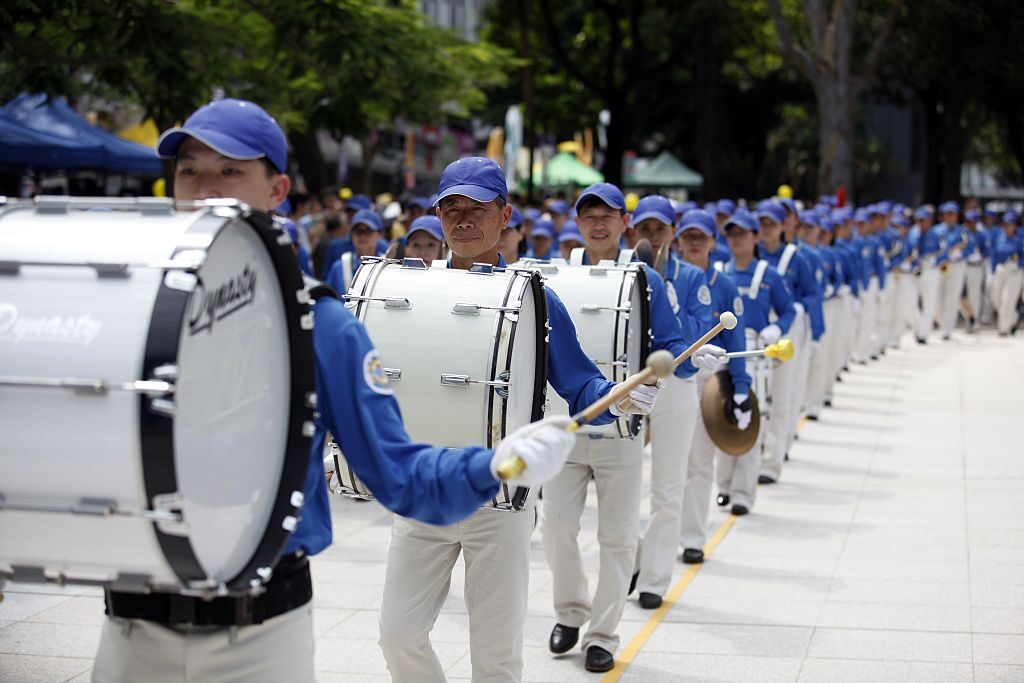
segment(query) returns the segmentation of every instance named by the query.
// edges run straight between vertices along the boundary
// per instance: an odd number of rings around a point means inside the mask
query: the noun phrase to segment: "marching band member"
[[[817,342],[824,330],[820,287],[813,272],[796,244],[786,244],[782,241],[783,223],[786,219],[786,209],[779,203],[763,202],[756,215],[760,223],[758,254],[783,278],[793,298],[796,315],[786,328],[796,350],[794,360],[772,367],[772,415],[765,440],[765,453],[758,482],[764,484],[775,483],[780,477],[784,459],[787,455],[793,438],[806,383],[804,368],[810,359],[812,340]],[[777,339],[765,340],[766,344],[775,343]]]
[[[860,300],[861,304],[857,337],[854,349],[854,360],[859,364],[866,364],[869,358],[876,359],[872,336],[875,330],[878,313],[878,303],[880,284],[876,261],[878,254],[878,247],[872,235],[871,214],[867,208],[860,208],[855,211],[853,218],[858,235],[853,240],[859,254],[861,290]]]
[[[836,378],[842,366],[841,351],[846,320],[844,299],[842,293],[844,285],[844,259],[833,243],[835,227],[835,223],[829,218],[827,210],[819,213],[818,226],[819,224],[818,241],[819,251],[825,264],[825,284],[823,292],[826,334],[824,347],[826,356],[823,371],[823,382],[822,407],[831,406]],[[807,414],[809,419],[817,419],[818,414],[812,411]]]
[[[684,491],[688,461],[699,409],[695,375],[700,366],[715,371],[720,363],[704,358],[677,368],[676,374],[669,377],[660,402],[649,418],[651,433],[651,485],[649,522],[638,547],[639,567],[637,585],[641,608],[652,609],[659,607],[670,583],[675,564],[681,517],[680,501]],[[700,269],[684,262],[670,251],[665,270],[665,289],[682,330],[683,339],[693,342],[712,326],[711,297],[704,274]],[[668,198],[652,194],[639,200],[631,220],[638,238],[650,241],[653,252],[659,253],[663,245],[671,245],[675,238],[675,213]],[[709,345],[704,348],[720,354],[720,347]]]
[[[528,461],[523,480],[538,483],[554,474],[572,445],[558,421],[528,425],[509,437],[496,451],[477,447],[455,450],[411,443],[402,426],[400,413],[377,355],[361,324],[333,296],[323,295],[313,305],[318,413],[300,519],[264,592],[257,596],[205,599],[173,594],[106,592],[107,614],[93,671],[94,682],[149,681],[313,681],[312,588],[307,557],[325,549],[331,542],[331,520],[321,458],[326,429],[336,435],[359,476],[373,488],[378,501],[398,513],[434,523],[449,523],[471,514],[497,491],[496,465],[514,453]],[[174,159],[175,199],[187,200],[233,197],[262,212],[278,205],[288,192],[286,139],[275,121],[253,102],[224,99],[200,108],[180,127],[163,133],[156,148],[161,156]]]
[[[358,269],[362,257],[382,255],[384,252],[380,250],[381,237],[383,229],[380,217],[372,210],[365,209],[357,212],[351,221],[350,236],[353,250],[344,252],[329,268],[325,281],[340,293],[347,292],[355,273]]]
[[[792,295],[781,275],[757,254],[760,225],[757,218],[745,210],[739,210],[724,224],[733,258],[724,268],[724,272],[733,278],[743,299],[743,319],[746,329],[764,345],[776,343],[790,328],[797,314]],[[758,474],[761,467],[759,442],[747,453],[738,457],[719,454],[717,476],[719,490],[718,503],[721,507],[732,503],[731,512],[736,515],[746,515],[752,507],[755,499]],[[780,206],[778,211],[770,211],[764,224],[781,223]],[[734,407],[738,419],[749,412],[749,405],[739,404]],[[768,421],[782,420],[773,414]],[[772,312],[777,318],[776,322],[771,321]],[[773,412],[775,398],[773,394]]]
[[[846,209],[836,209],[831,216],[836,223],[834,245],[843,260],[844,285],[839,291],[844,303],[844,314],[842,318],[845,322],[843,334],[840,335],[840,370],[846,370],[853,353],[861,311],[860,294],[862,289],[861,272],[861,262],[859,250],[853,239],[852,214]]]
[[[404,255],[409,258],[420,258],[425,264],[429,265],[435,260],[443,259],[444,236],[440,221],[435,215],[424,215],[413,220],[406,233],[407,246]]]
[[[900,252],[893,257],[893,274],[896,286],[896,309],[894,315],[893,339],[897,342],[906,330],[916,330],[917,322],[918,296],[917,279],[913,276],[916,255],[909,236],[910,222],[903,214],[892,217],[892,223],[899,232]]]
[[[970,245],[966,258],[965,287],[965,303],[968,332],[976,332],[980,325],[983,303],[983,294],[986,271],[986,262],[990,254],[987,237],[980,223],[981,214],[980,210],[974,208],[965,210],[965,224]]]
[[[970,254],[971,243],[966,229],[958,223],[959,205],[954,201],[948,201],[939,206],[939,212],[943,227],[942,237],[944,244],[943,253],[938,261],[941,273],[938,314],[939,330],[942,339],[949,340],[957,321],[966,272],[966,259]]]
[[[559,234],[557,240],[559,247],[559,254],[563,259],[568,260],[573,250],[584,246],[584,240],[578,228],[577,224],[573,221],[569,220],[564,223],[562,231]]]
[[[994,281],[992,293],[992,299],[997,315],[997,328],[1000,336],[1006,336],[1016,330],[1019,321],[1017,309],[1022,287],[1021,261],[1024,256],[1024,244],[1019,233],[1017,212],[1011,210],[1005,212],[1002,217],[1002,228],[994,237],[991,250],[991,258],[994,269]]]
[[[942,245],[939,234],[932,228],[934,221],[934,211],[931,206],[925,205],[916,210],[918,232],[913,243],[916,253],[916,260],[918,271],[918,288],[920,299],[919,315],[916,330],[916,337],[919,344],[926,344],[934,323],[938,301],[940,273],[937,264],[942,252]]]
[[[528,597],[529,541],[535,516],[528,510],[518,514],[482,509],[456,525],[436,526],[401,518],[394,519],[380,618],[380,645],[394,681],[444,681],[444,672],[428,638],[447,596],[452,570],[463,551],[466,565],[465,597],[470,619],[470,648],[474,680],[521,681],[523,636]],[[499,166],[487,158],[464,158],[449,165],[442,174],[436,207],[451,251],[450,267],[468,270],[475,262],[505,267],[498,246],[499,237],[511,217],[505,176]],[[606,394],[613,387],[580,348],[570,316],[557,296],[546,288],[550,330],[548,373],[550,385],[566,400],[573,415]],[[593,424],[607,423],[627,411],[636,414],[649,414],[657,395],[657,386],[644,386],[631,391],[627,401],[600,416]]]
[[[810,265],[822,294],[822,314],[820,335],[811,344],[807,378],[805,382],[807,389],[805,404],[808,419],[816,420],[824,405],[829,351],[828,347],[832,333],[829,322],[835,323],[835,315],[829,315],[829,302],[835,296],[834,288],[829,282],[833,265],[831,257],[826,255],[824,249],[819,249],[819,237],[821,230],[817,213],[810,211],[800,212],[797,230],[797,243],[800,255],[804,256]]]
[[[677,234],[677,243],[684,261],[702,270],[708,283],[712,301],[712,316],[715,320],[723,311],[731,310],[740,321],[734,329],[721,331],[711,342],[729,352],[742,351],[746,348],[743,321],[744,306],[734,281],[723,272],[715,268],[712,258],[717,242],[717,225],[711,214],[701,209],[694,209],[684,213]],[[680,543],[683,547],[682,562],[689,564],[703,563],[704,559],[703,549],[707,539],[707,521],[717,449],[710,439],[702,419],[698,414],[689,456],[681,510]],[[746,371],[746,359],[734,358],[728,361],[728,369],[732,379],[734,393],[731,403],[735,408],[731,415],[739,424],[748,426],[751,419],[749,395],[751,381]],[[703,393],[704,386],[713,372],[702,369],[697,376],[699,393]],[[698,411],[702,405],[698,399]]]
[[[565,469],[545,486],[544,513],[542,529],[545,554],[553,575],[553,601],[557,620],[549,640],[549,649],[557,655],[570,651],[578,642],[580,628],[589,621],[589,627],[582,637],[586,670],[596,672],[611,670],[619,640],[616,631],[623,610],[637,547],[642,478],[643,438],[592,438],[586,434],[576,434],[576,446]],[[585,188],[576,202],[577,222],[585,244],[582,261],[586,265],[618,260],[620,239],[629,220],[624,197],[618,187],[605,182]],[[649,278],[652,350],[668,349],[676,356],[686,349],[678,321],[669,304],[662,281],[652,270]],[[597,483],[600,557],[597,589],[591,597],[578,544],[580,523],[591,478]],[[661,389],[653,416],[664,404],[673,401],[671,384]]]
[[[513,205],[511,216],[508,224],[499,237],[498,248],[502,256],[509,265],[516,263],[525,252],[524,231],[524,215]]]
[[[552,221],[540,217],[535,223],[529,234],[529,241],[530,247],[526,257],[537,260],[548,261],[552,256],[552,248],[555,239],[555,235]]]

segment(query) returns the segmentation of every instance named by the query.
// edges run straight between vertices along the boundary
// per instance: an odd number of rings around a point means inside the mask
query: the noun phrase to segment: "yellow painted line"
[[[661,606],[655,610],[638,634],[634,637],[616,660],[615,667],[601,678],[601,683],[612,683],[617,682],[641,649],[702,568],[704,564],[696,564],[689,567],[662,602]],[[727,534],[737,519],[735,515],[730,515],[719,527],[705,546],[705,560],[709,559],[720,542]]]
[[[704,563],[691,566],[680,578],[663,601],[661,606],[656,609],[640,631],[628,644],[620,657],[616,658],[615,667],[602,677],[601,683],[616,683],[657,628],[703,567]],[[705,546],[705,562],[709,559],[719,544],[729,532],[738,518],[734,515],[730,516],[722,523]],[[797,424],[796,432],[799,432],[808,422],[807,417],[801,417]]]

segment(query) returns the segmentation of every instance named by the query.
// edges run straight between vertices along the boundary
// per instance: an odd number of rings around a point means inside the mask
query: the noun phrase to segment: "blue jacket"
[[[800,302],[804,310],[809,317],[813,339],[819,339],[824,330],[824,319],[822,301],[822,290],[811,267],[799,249],[791,259],[783,276],[787,286],[796,301]],[[761,245],[759,249],[762,257],[770,263],[774,271],[780,263],[782,255],[787,245],[783,244],[774,253],[770,252]],[[813,334],[816,328],[818,333]]]
[[[723,311],[731,311],[736,315],[738,322],[737,326],[731,330],[724,330],[714,337],[711,342],[723,348],[728,352],[741,352],[747,350],[744,329],[744,303],[732,278],[712,266],[705,273],[712,299],[712,315],[716,322]],[[728,367],[736,394],[749,394],[751,379],[746,370],[746,358],[731,358],[728,363]]]
[[[724,272],[733,279],[743,300],[743,321],[746,328],[759,332],[771,323],[770,314],[773,310],[778,318],[775,322],[784,334],[788,331],[796,315],[796,311],[793,302],[793,297],[781,275],[769,265],[761,282],[759,290],[754,298],[750,297],[747,291],[751,284],[758,263],[758,259],[753,259],[745,270],[740,271],[733,260],[724,266]]]
[[[671,285],[678,307],[673,307],[680,324],[684,339],[692,342],[697,340],[713,327],[716,322],[712,318],[711,297],[703,271],[695,266],[684,262],[673,254],[668,261],[665,278],[666,286]],[[669,292],[669,301],[673,296]]]
[[[1004,229],[999,229],[992,242],[991,249],[991,261],[993,267],[1005,262],[1013,260],[1020,262],[1024,248],[1024,242],[1018,228],[1013,237],[1008,237]]]
[[[803,242],[798,242],[799,254],[808,263],[818,288],[819,293],[815,306],[820,314],[816,314],[812,308],[810,312],[810,326],[813,340],[819,340],[825,331],[823,302],[824,302],[827,283],[825,261],[818,249],[814,248]]]
[[[844,238],[835,238],[834,246],[842,260],[843,266],[842,270],[843,276],[843,284],[847,285],[855,297],[859,293],[861,282],[860,258],[859,253],[852,241]]]
[[[340,258],[343,253],[356,251],[350,237],[344,236],[332,240],[328,245],[321,268],[319,279],[326,281],[330,270],[333,266]],[[388,241],[381,238],[378,241],[377,250],[378,254],[384,254],[388,250]],[[346,290],[337,290],[343,292]]]

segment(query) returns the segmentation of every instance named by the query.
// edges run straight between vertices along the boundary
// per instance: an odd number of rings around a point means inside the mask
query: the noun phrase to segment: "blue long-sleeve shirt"
[[[716,322],[723,311],[731,311],[736,315],[738,323],[732,330],[723,330],[710,341],[729,352],[741,352],[746,350],[744,318],[744,303],[732,278],[712,266],[705,272],[712,299],[712,317]],[[748,394],[752,381],[746,370],[746,358],[731,358],[728,363],[728,368],[736,394]]]
[[[850,240],[841,238],[836,238],[834,246],[840,256],[843,266],[842,270],[843,278],[842,284],[849,286],[854,297],[859,294],[861,284],[860,279],[860,266],[859,253],[856,248]]]
[[[819,340],[825,331],[824,312],[824,303],[827,283],[825,259],[818,250],[803,242],[797,242],[799,249],[799,255],[803,257],[808,264],[810,268],[818,288],[818,296],[810,313],[810,326],[813,340]]]
[[[991,249],[991,261],[993,267],[1008,261],[1015,260],[1019,262],[1022,257],[1022,250],[1024,250],[1024,242],[1021,238],[1021,234],[1017,232],[1011,237],[1006,234],[1005,230],[1000,229],[993,239]]]
[[[788,288],[795,300],[800,303],[809,318],[813,339],[819,339],[824,330],[824,319],[821,288],[815,277],[812,268],[799,249],[793,255],[785,271],[782,275]],[[783,244],[775,252],[770,252],[761,245],[760,250],[762,257],[769,262],[774,270],[780,265],[782,255],[787,245]],[[818,329],[817,334],[813,335],[814,329]]]
[[[672,255],[666,267],[666,285],[670,285],[674,291],[678,307],[673,307],[682,329],[684,339],[694,341],[699,338],[713,326],[710,291],[707,286],[707,282],[702,270]],[[673,299],[670,293],[669,300]]]
[[[777,317],[775,323],[784,334],[788,331],[796,315],[793,298],[782,277],[769,265],[764,274],[757,293],[751,298],[749,291],[758,262],[755,258],[744,270],[738,270],[734,259],[725,265],[725,273],[733,279],[739,292],[743,297],[743,320],[746,327],[758,333],[771,323],[770,315],[773,310]]]

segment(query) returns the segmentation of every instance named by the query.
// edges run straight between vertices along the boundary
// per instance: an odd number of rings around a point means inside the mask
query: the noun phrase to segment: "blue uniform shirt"
[[[993,267],[1005,262],[1013,260],[1020,260],[1024,246],[1019,230],[1011,237],[1007,236],[1005,230],[999,228],[992,242],[991,251],[991,260]]]
[[[328,245],[323,262],[319,279],[326,281],[330,270],[334,264],[338,262],[342,254],[355,251],[355,249],[350,237],[344,236],[332,240]],[[385,254],[388,248],[388,242],[381,237],[378,241],[377,250],[378,254]],[[338,292],[345,292],[343,289]]]
[[[813,340],[819,339],[824,330],[824,320],[821,288],[810,265],[799,250],[793,255],[783,276],[787,286],[794,299],[800,303],[809,318]],[[759,248],[762,258],[768,261],[774,272],[780,262],[782,255],[787,245],[783,244],[774,253],[769,252],[762,244]]]
[[[810,314],[810,326],[813,341],[819,340],[825,331],[823,304],[827,287],[826,266],[825,261],[818,249],[812,247],[806,243],[798,241],[799,255],[803,257],[810,268],[818,288],[819,294],[815,305],[820,315],[816,314],[813,308]]]
[[[753,259],[745,270],[737,270],[734,259],[724,266],[725,271],[734,281],[743,298],[743,320],[745,327],[758,333],[771,323],[770,314],[773,310],[778,318],[775,322],[784,335],[788,331],[796,315],[792,294],[789,291],[783,279],[770,264],[766,270],[755,298],[751,298],[745,290],[750,287],[758,263],[758,259]]]
[[[726,274],[715,269],[713,264],[705,273],[712,299],[712,316],[716,321],[723,311],[731,311],[736,315],[738,323],[732,330],[722,330],[711,342],[730,352],[741,352],[747,350],[744,329],[744,301],[741,297],[733,280]],[[736,394],[749,394],[751,379],[746,370],[746,358],[731,358],[728,362],[728,368]]]
[[[666,268],[666,285],[671,285],[677,303],[673,307],[682,329],[684,339],[695,341],[705,334],[715,323],[712,318],[711,297],[704,272],[692,264],[686,263],[672,253]],[[673,294],[667,291],[671,303]]]

